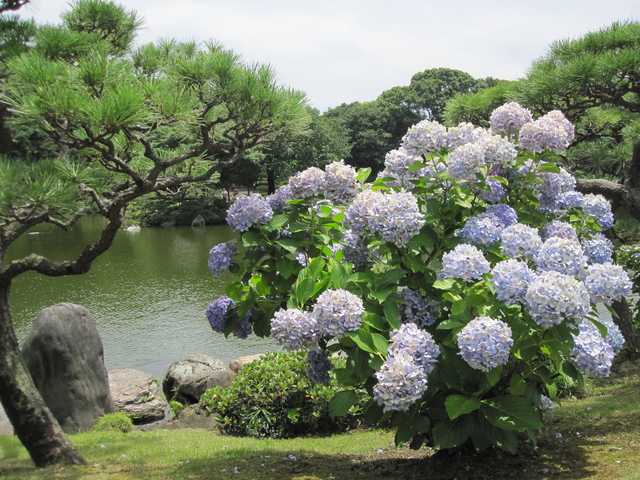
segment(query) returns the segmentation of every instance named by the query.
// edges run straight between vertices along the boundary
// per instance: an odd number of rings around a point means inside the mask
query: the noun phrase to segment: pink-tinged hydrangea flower
[[[580,321],[591,311],[591,305],[589,299],[589,293],[582,282],[571,276],[562,274],[555,271],[543,271],[532,277],[524,299],[525,304],[531,316],[536,323],[546,328],[550,328],[566,320],[573,321]]]
[[[532,259],[542,245],[542,240],[539,235],[538,230],[523,224],[515,224],[506,228],[502,231],[500,236],[501,242],[501,248],[505,255],[512,257],[518,257],[522,256],[526,259]]]
[[[396,358],[402,355],[406,355],[417,365],[424,369],[425,374],[430,373],[433,369],[440,353],[440,349],[434,341],[431,334],[421,329],[414,323],[408,323],[403,325],[398,330],[393,330],[390,334],[390,343],[388,352],[388,356]]]
[[[272,194],[267,197],[267,201],[273,210],[280,211],[284,211],[288,205],[288,201],[295,198],[291,190],[291,187],[287,184],[280,187]]]
[[[597,231],[590,239],[583,238],[581,242],[589,263],[598,264],[613,263],[614,244],[603,234]]]
[[[342,206],[346,205],[354,199],[359,190],[359,185],[357,179],[357,172],[353,167],[346,165],[342,160],[339,162],[334,162],[325,166],[325,177],[324,194],[327,199],[331,200],[334,204]]]
[[[493,368],[508,363],[510,349],[513,344],[511,328],[503,321],[486,317],[477,317],[466,325],[458,334],[457,341],[461,356],[472,368],[487,372]]]
[[[256,193],[251,195],[240,195],[232,205],[230,206],[226,220],[234,231],[247,231],[250,227],[265,224],[269,222],[273,216],[273,211],[266,199]]]
[[[488,273],[491,269],[489,262],[485,259],[481,251],[472,245],[466,244],[461,244],[451,251],[443,255],[442,262],[443,269],[437,278],[459,278],[468,281],[478,280],[482,278],[484,274]]]
[[[556,237],[562,238],[578,242],[579,240],[578,234],[576,230],[571,224],[557,220],[553,220],[543,226],[542,231],[542,238],[547,241],[549,238]]]
[[[315,344],[317,340],[317,322],[309,313],[296,309],[279,309],[274,315],[271,321],[271,330],[270,337],[278,342],[284,350],[291,351]]]
[[[438,317],[439,313],[439,308],[436,302],[422,295],[417,291],[404,287],[398,288],[398,293],[405,301],[404,306],[400,306],[400,318],[403,323],[414,323],[421,329],[434,324]]]
[[[406,411],[418,400],[423,396],[427,389],[427,375],[423,369],[410,359],[408,355],[401,355],[396,357],[390,357],[385,361],[380,370],[375,375],[378,381],[373,390],[373,397],[377,404],[383,406],[383,411]]]
[[[522,127],[519,134],[519,141],[520,147],[527,151],[536,152],[541,152],[547,149],[559,154],[565,153],[567,149],[574,137],[573,126],[560,111],[553,111],[532,122],[525,123]]]
[[[239,253],[238,247],[233,244],[226,243],[222,243],[215,246],[210,250],[208,264],[210,270],[214,275],[219,276],[223,274],[231,265],[235,256]]]
[[[614,301],[621,300],[622,297],[630,295],[633,285],[628,275],[625,271],[622,266],[611,264],[594,264],[589,265],[582,280],[591,298],[591,302],[602,302],[610,305]]]
[[[611,366],[615,355],[612,347],[605,340],[602,336],[598,328],[590,321],[585,319],[579,324],[579,335],[573,335],[574,341],[574,347],[571,353],[574,361],[580,370],[587,375],[594,378],[600,378],[609,376]]]
[[[362,300],[355,295],[343,289],[327,290],[319,296],[313,308],[313,316],[317,323],[317,330],[320,337],[326,336],[337,337],[343,337],[347,332],[358,330],[361,326],[364,314],[364,309]]]
[[[584,254],[582,247],[578,241],[568,239],[559,237],[552,237],[543,242],[542,246],[538,252],[533,258],[539,270],[553,270],[568,275],[578,275],[583,272],[587,265],[587,258]]]
[[[402,140],[402,147],[406,150],[409,155],[420,156],[437,152],[443,145],[443,143],[446,139],[446,127],[434,121],[424,120],[409,128]]]
[[[315,349],[310,351],[309,351],[306,362],[306,371],[307,375],[315,384],[322,385],[329,383],[330,379],[329,370],[335,368],[325,352],[319,349]]]
[[[325,172],[316,167],[311,167],[299,173],[289,179],[289,187],[294,198],[301,199],[320,195],[324,193],[325,185]]]
[[[379,234],[382,240],[390,242],[400,246],[406,245],[411,238],[418,233],[425,222],[419,210],[416,197],[407,191],[384,193],[380,191],[365,190],[356,197],[345,213],[345,222],[356,234],[363,234],[367,229],[373,234]]]
[[[508,305],[523,300],[533,274],[529,269],[526,263],[515,259],[509,259],[496,264],[492,271],[492,277],[490,281],[496,292],[498,300],[504,301]]]
[[[492,113],[490,119],[490,130],[492,134],[505,133],[510,136],[516,134],[522,127],[526,123],[533,121],[533,117],[531,111],[523,107],[516,102],[510,102],[495,109]]]

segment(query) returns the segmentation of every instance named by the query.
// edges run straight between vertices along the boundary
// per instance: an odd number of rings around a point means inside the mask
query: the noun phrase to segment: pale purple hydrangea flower
[[[614,222],[614,217],[611,210],[611,205],[605,197],[601,195],[592,194],[588,194],[583,197],[582,209],[584,214],[594,219],[602,229],[606,230],[612,227]]]
[[[252,331],[252,323],[250,322],[251,316],[251,309],[243,318],[239,318],[234,329],[232,333],[235,337],[242,339],[246,339]]]
[[[613,242],[600,232],[596,232],[590,239],[584,238],[581,241],[584,250],[589,262],[593,264],[600,263],[600,264],[613,263],[613,259],[614,247]]]
[[[364,267],[370,262],[371,255],[368,247],[364,245],[361,238],[349,228],[344,234],[342,240],[346,244],[342,246],[343,257],[343,261],[352,263],[357,269]]]
[[[401,179],[410,178],[411,176],[408,170],[414,163],[421,160],[420,156],[409,154],[402,146],[399,149],[393,150],[386,154],[384,163],[385,167],[384,171],[390,175]]]
[[[559,173],[549,172],[544,172],[538,173],[538,178],[542,181],[538,184],[538,188],[543,195],[554,200],[557,196],[566,192],[569,192],[574,190],[576,182],[574,177],[569,172],[562,168],[561,168]]]
[[[457,126],[448,128],[447,131],[446,138],[443,143],[444,147],[450,150],[453,150],[462,145],[474,142],[482,135],[483,135],[487,132],[479,127],[475,127],[472,123],[464,122],[466,123],[461,123]]]
[[[582,280],[591,298],[591,302],[600,302],[611,305],[615,301],[621,300],[623,296],[630,296],[633,284],[627,273],[622,266],[611,264],[594,264],[588,266]]]
[[[573,126],[562,113],[556,110],[549,113],[532,122],[525,123],[520,130],[519,135],[519,143],[520,147],[527,151],[536,152],[541,152],[547,149],[559,154],[565,153],[567,149],[574,137]]]
[[[411,358],[413,362],[424,370],[425,374],[429,374],[433,369],[440,353],[440,349],[433,339],[430,333],[420,328],[414,323],[408,323],[402,325],[399,329],[393,330],[390,334],[390,343],[388,352],[388,356],[396,358],[400,356],[401,352]]]
[[[325,166],[325,178],[324,193],[325,197],[337,205],[342,206],[346,205],[354,199],[359,190],[359,184],[357,180],[357,172],[353,167],[346,165],[341,161],[332,163]]]
[[[508,205],[504,204],[493,204],[486,207],[485,215],[489,215],[496,218],[503,227],[508,227],[514,225],[518,222],[517,214],[515,210]]]
[[[505,133],[510,136],[518,133],[524,124],[533,121],[533,117],[531,111],[523,107],[516,102],[509,102],[495,109],[492,113],[490,119],[490,130],[492,134]]]
[[[398,293],[405,301],[404,306],[400,305],[400,318],[403,323],[415,323],[418,327],[423,328],[433,325],[438,318],[439,310],[438,304],[434,301],[420,294],[419,292],[406,287],[402,287],[398,289]]]
[[[527,308],[531,316],[536,323],[546,328],[550,328],[566,320],[573,321],[580,321],[590,312],[591,308],[588,291],[583,283],[572,276],[562,274],[555,271],[542,271],[532,277],[524,299]]]
[[[486,165],[485,152],[482,146],[475,142],[465,144],[460,146],[451,152],[448,156],[446,165],[448,174],[453,178],[459,181],[470,180],[476,181],[475,175],[479,168]]]
[[[444,254],[442,258],[442,263],[443,269],[437,278],[459,278],[466,281],[470,281],[482,279],[483,275],[489,272],[491,269],[489,262],[485,259],[481,251],[472,245],[466,244],[460,244],[451,251]]]
[[[235,256],[239,251],[238,247],[233,244],[226,243],[222,243],[215,246],[210,250],[209,255],[208,266],[210,270],[214,275],[219,276],[223,274],[231,265]]]
[[[515,145],[508,139],[499,135],[492,135],[487,133],[487,134],[480,136],[476,142],[483,148],[485,157],[485,164],[490,166],[499,165],[503,168],[510,167],[517,156],[517,151]]]
[[[280,187],[272,194],[267,197],[267,201],[273,210],[279,211],[283,211],[287,208],[289,200],[293,200],[295,198],[292,192],[291,187],[287,184]]]
[[[552,237],[544,241],[536,256],[534,254],[534,260],[539,270],[553,270],[568,275],[580,275],[587,266],[587,258],[579,242],[574,240],[558,237]]]
[[[233,313],[233,309],[235,306],[235,302],[230,298],[224,295],[210,303],[205,313],[212,329],[218,333],[223,333],[227,322]]]
[[[544,415],[552,415],[555,408],[555,403],[548,397],[544,395],[542,395],[540,399],[540,403],[538,406]]]
[[[500,237],[501,241],[501,248],[505,255],[512,257],[518,257],[522,256],[526,259],[532,259],[542,245],[542,240],[539,235],[537,230],[526,225],[517,223],[504,229],[501,233]]]
[[[289,179],[289,187],[294,198],[301,199],[316,196],[323,194],[325,187],[325,172],[316,167],[310,167],[299,173]]]
[[[242,232],[247,230],[251,227],[265,224],[269,222],[273,216],[273,211],[267,200],[257,193],[250,195],[242,195],[238,196],[235,202],[230,206],[226,220],[233,230]]]
[[[518,301],[523,301],[533,274],[525,263],[515,259],[509,259],[496,264],[492,271],[492,277],[490,281],[496,292],[498,300],[504,301],[508,305]]]
[[[500,238],[500,234],[504,227],[496,217],[489,215],[482,214],[478,216],[468,218],[462,230],[456,234],[464,239],[468,242],[476,245],[487,246],[495,242]]]
[[[506,364],[509,359],[510,349],[513,344],[511,328],[503,321],[487,317],[477,317],[470,322],[458,333],[457,341],[461,356],[472,368],[486,372],[498,366]]]
[[[343,289],[326,290],[319,296],[313,308],[313,316],[317,323],[317,330],[320,337],[326,336],[337,337],[343,337],[347,332],[358,330],[361,326],[364,314],[364,309],[362,300],[355,295]]]
[[[574,347],[571,353],[574,361],[580,370],[587,375],[594,378],[600,378],[609,376],[611,366],[615,355],[612,347],[605,340],[602,336],[598,328],[590,321],[585,319],[579,324],[579,335],[573,335],[574,341]]]
[[[503,198],[505,193],[503,184],[499,181],[492,178],[488,178],[485,183],[490,189],[490,191],[484,190],[479,190],[478,195],[479,197],[487,202],[492,203],[498,203]]]
[[[402,147],[406,150],[409,155],[420,156],[437,152],[443,145],[446,139],[447,130],[444,126],[434,121],[424,120],[409,128],[407,132],[402,139]]]
[[[330,379],[329,370],[335,368],[325,352],[319,349],[315,349],[310,351],[309,351],[306,362],[306,371],[307,375],[315,384],[322,385],[329,383]]]
[[[385,361],[380,370],[375,375],[378,381],[373,390],[373,397],[377,404],[383,406],[383,411],[406,411],[418,400],[423,396],[427,389],[427,375],[422,367],[417,365],[406,355],[401,355],[397,357],[390,357]]]
[[[574,227],[569,223],[558,220],[553,220],[543,226],[542,231],[542,238],[547,241],[549,238],[556,237],[562,238],[574,241],[579,241],[578,233]]]
[[[278,342],[283,349],[290,351],[316,344],[317,338],[317,321],[308,313],[295,308],[293,309],[281,309],[277,311],[271,321],[271,330],[270,337]]]

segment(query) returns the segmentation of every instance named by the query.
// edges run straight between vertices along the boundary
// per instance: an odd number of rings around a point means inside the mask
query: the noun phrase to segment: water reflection
[[[252,337],[243,341],[234,337],[227,339],[211,330],[204,315],[208,303],[224,293],[225,286],[235,278],[228,274],[218,277],[212,276],[207,267],[208,250],[215,244],[229,240],[236,235],[227,227],[180,227],[165,229],[143,229],[138,232],[119,232],[111,249],[96,261],[88,274],[70,277],[51,278],[31,273],[22,276],[14,281],[11,298],[14,321],[20,341],[26,337],[39,310],[60,302],[69,302],[86,306],[95,318],[105,347],[105,361],[109,370],[119,368],[134,368],[148,372],[157,377],[162,376],[171,362],[181,360],[192,353],[208,353],[228,362],[239,356],[278,350],[271,340]],[[79,253],[84,243],[96,238],[103,224],[103,218],[91,216],[82,219],[71,233],[45,226],[32,235],[27,235],[9,249],[8,258],[17,258],[35,252],[56,259],[71,258]]]

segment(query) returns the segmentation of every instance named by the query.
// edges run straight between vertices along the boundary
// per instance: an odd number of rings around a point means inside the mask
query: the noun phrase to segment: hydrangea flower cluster
[[[504,229],[500,234],[501,244],[501,248],[505,255],[509,257],[522,257],[526,259],[532,259],[539,250],[542,245],[542,240],[539,235],[537,230],[524,224],[517,223]]]
[[[558,220],[553,220],[543,226],[542,231],[542,237],[545,241],[553,237],[557,237],[566,239],[578,242],[579,240],[578,233],[574,227],[569,223]]]
[[[584,214],[593,218],[600,227],[606,230],[612,227],[614,222],[614,218],[611,209],[610,203],[602,195],[588,194],[584,196],[581,207]]]
[[[343,257],[343,261],[352,263],[357,269],[359,269],[367,265],[370,260],[370,252],[367,246],[364,245],[361,238],[353,230],[349,229],[344,232],[342,240],[346,244],[342,246]]]
[[[224,295],[210,303],[205,313],[211,327],[216,333],[224,333],[226,325],[229,320],[235,312],[235,302],[230,298]],[[246,339],[253,329],[250,321],[251,315],[251,310],[246,315],[238,320],[232,334],[241,339]]]
[[[446,127],[435,121],[423,120],[417,124],[413,125],[404,136],[402,139],[402,145],[408,154],[414,156],[420,156],[437,152],[442,147],[443,143],[446,139],[447,132]]]
[[[509,102],[495,109],[492,113],[490,119],[490,130],[492,134],[505,133],[509,136],[516,134],[522,127],[526,123],[533,121],[533,117],[531,111],[523,107],[518,102]]]
[[[589,294],[584,284],[572,276],[562,274],[555,271],[543,271],[533,276],[525,295],[524,301],[533,320],[538,324],[546,328],[550,328],[566,319],[580,321],[590,312]]]
[[[503,184],[499,181],[493,178],[489,178],[484,182],[490,189],[489,191],[485,190],[480,190],[477,195],[482,199],[489,203],[497,203],[501,201],[504,196],[505,191]]]
[[[327,384],[330,381],[329,370],[335,368],[325,352],[319,349],[309,350],[306,362],[306,370],[307,376],[311,379],[313,383],[321,385]]]
[[[499,240],[500,234],[503,229],[502,225],[497,217],[484,213],[477,216],[468,218],[463,228],[457,235],[462,237],[466,241],[473,244],[487,246]]]
[[[598,263],[604,264],[607,263],[613,263],[614,244],[604,234],[597,232],[590,238],[583,238],[581,242],[582,245],[589,262],[593,264]]]
[[[538,253],[534,256],[534,260],[539,270],[553,270],[568,275],[580,275],[587,266],[587,258],[584,254],[582,247],[577,241],[559,237],[552,237],[544,241]]]
[[[325,186],[325,172],[316,167],[310,167],[290,178],[288,184],[294,197],[298,199],[316,196],[323,194]]]
[[[622,266],[611,264],[593,264],[588,267],[582,279],[585,286],[590,296],[592,302],[600,302],[611,305],[615,301],[619,301],[623,297],[631,294],[633,284],[627,273]]]
[[[544,395],[542,395],[540,399],[540,403],[538,406],[544,415],[552,415],[554,411],[555,407],[555,403],[548,397]]]
[[[623,349],[625,341],[623,336],[619,328],[613,321],[611,318],[602,318],[602,316],[599,320],[607,329],[607,334],[605,340],[612,348],[615,354],[619,353]]]
[[[429,333],[410,323],[403,325],[400,329],[392,331],[390,338],[391,342],[388,355],[380,370],[375,374],[378,381],[373,390],[374,399],[378,404],[384,406],[383,411],[407,411],[412,404],[422,397],[428,386],[427,376],[433,369],[440,350]]]
[[[422,296],[419,292],[406,287],[402,287],[398,289],[398,293],[405,301],[405,305],[400,310],[400,317],[403,323],[415,323],[418,327],[423,328],[434,324],[438,317],[439,312],[439,308],[436,302],[426,297]]]
[[[463,328],[458,334],[457,341],[461,357],[473,368],[487,372],[493,368],[508,363],[510,349],[513,344],[511,328],[503,321],[487,317],[476,317]]]
[[[271,330],[270,337],[278,342],[284,350],[291,351],[315,344],[317,340],[317,321],[308,313],[294,308],[292,309],[281,309],[277,311],[271,321]]]
[[[226,243],[222,243],[215,246],[210,250],[209,255],[208,266],[210,270],[214,275],[219,276],[223,274],[231,265],[235,256],[239,251],[238,247],[233,244]]]
[[[584,200],[584,195],[581,193],[574,190],[568,190],[570,191],[565,191],[559,194],[554,198],[555,208],[561,210],[570,210],[576,208],[581,208]]]
[[[563,168],[561,168],[559,173],[551,172],[540,172],[537,176],[540,181],[538,188],[544,196],[555,199],[558,195],[574,190],[576,182],[574,177],[567,171]],[[567,197],[563,197],[566,202]]]
[[[267,201],[273,210],[283,212],[286,208],[289,200],[293,200],[295,198],[291,190],[291,187],[287,184],[280,187],[272,194],[267,197]]]
[[[526,263],[512,258],[501,262],[497,263],[491,272],[492,274],[490,281],[497,295],[497,299],[503,301],[508,305],[515,303],[517,301],[523,301],[533,274]]]
[[[246,231],[251,227],[265,224],[269,222],[273,216],[273,211],[267,200],[257,193],[250,195],[240,195],[232,205],[230,206],[226,220],[233,230],[242,232]]]
[[[325,336],[342,337],[348,332],[358,330],[361,326],[364,314],[364,308],[362,300],[355,295],[343,289],[326,290],[319,296],[313,308],[313,316],[317,323],[317,331],[319,337]]]
[[[345,223],[357,234],[363,234],[367,229],[373,234],[379,234],[383,241],[391,242],[399,246],[405,246],[411,238],[418,233],[425,221],[419,210],[416,197],[407,191],[384,193],[378,190],[365,190],[358,194],[345,213]]]
[[[565,153],[567,149],[574,137],[574,127],[561,112],[554,110],[534,121],[525,123],[520,130],[519,135],[519,143],[520,147],[527,151],[540,153],[547,149],[559,154]]]
[[[451,151],[462,145],[476,141],[480,136],[486,134],[485,130],[470,123],[464,122],[455,127],[448,128],[446,138],[443,143],[444,147]]]
[[[357,172],[353,167],[345,165],[343,161],[331,163],[325,166],[325,175],[324,194],[327,199],[338,205],[342,206],[346,205],[355,198],[359,190],[359,185],[357,179]]]
[[[477,142],[462,145],[449,154],[447,161],[447,173],[454,179],[460,181],[471,180],[475,181],[475,175],[479,168],[486,165],[485,151],[482,145]]]
[[[573,335],[574,339],[574,347],[571,354],[575,363],[582,372],[591,377],[600,378],[609,376],[610,370],[614,356],[613,348],[608,344],[602,336],[598,328],[590,320],[583,320],[579,325],[579,335]]]
[[[466,281],[478,280],[491,270],[490,264],[485,258],[480,250],[475,246],[467,244],[460,244],[451,251],[444,254],[442,258],[442,271],[437,278],[459,278]]]

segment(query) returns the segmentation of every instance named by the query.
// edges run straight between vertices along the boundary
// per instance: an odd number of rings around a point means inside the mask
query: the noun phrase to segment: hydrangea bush
[[[369,395],[365,416],[370,421],[390,420],[397,426],[396,443],[410,442],[415,448],[426,442],[438,450],[470,445],[479,450],[494,446],[515,453],[517,431],[526,431],[531,439],[558,393],[554,378],[563,374],[580,383],[583,375],[606,376],[620,344],[619,329],[597,320],[596,302],[610,303],[631,292],[631,282],[626,272],[612,261],[613,247],[603,232],[612,225],[611,209],[605,198],[574,192],[575,180],[559,164],[573,136],[573,127],[558,110],[536,120],[517,104],[508,104],[494,112],[490,131],[465,124],[450,128],[426,120],[410,128],[400,147],[386,156],[385,168],[372,183],[366,185],[368,170],[355,171],[341,162],[301,172],[266,200],[239,198],[228,214],[231,227],[239,232],[243,250],[229,262],[229,246],[211,250],[216,273],[225,264],[240,278],[227,288],[229,315],[214,314],[213,328],[228,335],[235,332],[241,319],[250,318],[255,335],[270,336],[286,350],[308,350],[309,371],[322,382],[334,377],[343,387],[329,403],[332,416],[347,413],[363,390]],[[342,368],[332,368],[331,357],[337,353],[348,360]],[[216,313],[221,305],[217,299],[209,309]]]

